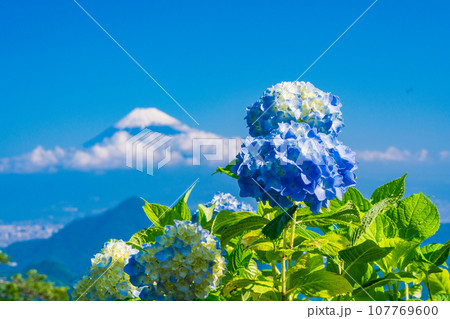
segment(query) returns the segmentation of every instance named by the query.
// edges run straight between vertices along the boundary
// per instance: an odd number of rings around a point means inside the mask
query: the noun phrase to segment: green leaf
[[[169,217],[174,216],[173,220],[179,220],[190,221],[192,217],[189,209],[187,205],[187,201],[193,188],[195,187],[196,183],[194,183],[194,185],[184,194],[173,208],[172,207],[173,214],[169,214],[168,218]],[[172,224],[172,220],[170,220],[170,224]]]
[[[273,240],[279,238],[284,229],[291,220],[292,222],[294,213],[297,209],[297,205],[295,205],[291,207],[286,211],[276,217],[272,220],[263,228],[262,233],[269,238]]]
[[[352,243],[354,244],[358,243],[358,242],[361,237],[366,231],[370,226],[376,218],[376,217],[387,209],[391,207],[395,202],[393,199],[383,199],[375,204],[363,217],[361,221],[361,227],[354,232],[352,239]]]
[[[269,222],[267,219],[253,214],[253,216],[244,219],[224,229],[223,233],[220,235],[220,239],[221,247],[224,248],[229,242],[233,238],[241,234],[245,231],[255,230],[263,227]]]
[[[273,287],[273,283],[270,281],[260,281],[248,279],[244,279],[240,278],[241,279],[236,279],[229,282],[224,286],[223,290],[223,294],[225,297],[229,296],[233,293],[241,289],[250,290],[254,292],[262,294],[271,291],[276,291]]]
[[[203,226],[212,219],[214,212],[215,203],[214,202],[211,206],[207,207],[205,205],[201,204],[198,205],[199,217],[199,223],[202,227]]]
[[[391,198],[396,200],[400,200],[403,196],[405,191],[405,180],[407,173],[401,177],[379,187],[374,191],[371,197],[371,203],[374,204],[384,199]]]
[[[357,289],[353,292],[353,296],[356,296],[366,294],[369,290],[389,284],[393,281],[398,281],[407,283],[412,282],[417,279],[413,274],[405,272],[399,272],[397,273],[389,273],[385,276],[384,277],[373,280],[365,284],[361,287]]]
[[[268,239],[264,238],[262,238],[252,243],[247,249],[249,249],[261,251],[272,251],[276,248],[275,247],[272,241]]]
[[[412,240],[419,240],[421,241],[433,235],[439,227],[439,214],[436,207],[426,196],[421,193],[410,196],[402,200],[396,208],[393,208],[386,212],[386,215],[390,217],[395,222],[399,232],[399,237],[409,241]]]
[[[328,298],[349,293],[353,290],[352,285],[342,276],[332,272],[329,272],[324,269],[310,273],[305,276],[298,272],[294,273],[289,276],[290,289],[298,293],[298,292],[311,297]]]
[[[435,294],[437,295],[433,295],[433,300],[436,301],[450,301],[450,294]]]
[[[429,275],[429,281],[430,291],[429,293],[433,295],[440,294],[450,294],[450,278],[449,273],[446,269],[442,269],[443,271],[438,273],[434,273]]]
[[[392,272],[396,269],[402,270],[413,261],[414,257],[417,255],[416,250],[421,243],[417,241],[409,241],[399,238],[388,238],[379,242],[380,247],[388,247],[393,248],[391,253],[381,260],[377,261],[377,263],[384,273]]]
[[[358,207],[359,211],[363,212],[367,212],[371,207],[370,201],[366,199],[356,188],[350,187],[344,194],[341,201],[337,198],[334,198],[334,199],[330,201],[330,206],[329,210],[334,210],[338,209],[343,206],[348,202],[350,201],[352,202]]]
[[[239,269],[243,268],[247,268],[252,258],[253,254],[251,250],[245,250],[242,244],[238,243],[234,249],[230,252],[228,260],[229,260],[229,265],[228,263],[227,268],[231,273],[235,274]]]
[[[213,175],[217,173],[222,173],[232,177],[236,179],[239,177],[231,171],[231,167],[233,167],[236,163],[236,159],[235,159],[229,163],[225,168],[219,167],[217,167],[216,171],[211,175]]]
[[[164,234],[164,229],[162,228],[154,227],[150,227],[145,229],[144,229],[136,233],[131,237],[127,243],[128,244],[132,245],[134,248],[141,249],[141,245],[145,243],[153,244],[155,241],[156,236],[159,236]]]
[[[332,233],[328,233],[324,235],[317,238],[306,240],[302,242],[301,246],[300,246],[302,250],[307,251],[317,250],[324,251],[327,255],[334,256],[338,255],[339,251],[341,251],[347,248],[349,244],[349,240],[344,236]]]
[[[157,204],[151,204],[144,200],[145,202],[143,209],[145,213],[152,223],[157,227],[163,227],[167,224],[164,223],[164,219],[160,220],[169,212],[170,208],[166,206]]]
[[[366,231],[362,238],[363,239],[369,239],[378,242],[388,238],[396,238],[398,234],[398,231],[394,221],[389,217],[384,214],[379,214],[374,221]]]
[[[446,241],[448,242],[445,244],[433,243],[420,248],[423,255],[425,258],[436,266],[439,266],[443,264],[447,259],[449,255],[450,247],[450,241]]]
[[[250,217],[255,216],[255,214],[251,212],[233,212],[225,210],[221,211],[221,213],[220,211],[214,219],[211,228],[213,234],[216,235],[220,235],[225,227],[230,226],[246,218]]]
[[[10,261],[10,257],[4,253],[2,253],[1,249],[0,252],[0,265],[3,264],[8,264]]]
[[[390,247],[388,248],[383,248],[379,246],[374,242],[370,240],[368,240],[358,245],[348,248],[339,252],[339,256],[345,261],[345,268],[347,272],[351,272],[352,267],[357,267],[361,264],[373,262],[385,257],[394,249]]]
[[[289,269],[288,269],[286,274],[289,275],[296,272],[303,270],[308,273],[312,273],[312,272],[320,270],[324,268],[324,259],[323,255],[309,252],[306,253],[301,255]]]
[[[334,224],[339,225],[344,225],[349,226],[358,227],[360,222],[360,214],[358,209],[353,202],[349,201],[344,206],[340,208],[335,211],[329,211],[322,213],[308,216],[302,219],[300,217],[297,219],[301,219],[302,223],[306,225],[306,226],[315,227],[325,226]]]

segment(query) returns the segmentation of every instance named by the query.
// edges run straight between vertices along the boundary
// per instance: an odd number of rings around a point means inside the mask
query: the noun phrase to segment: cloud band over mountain
[[[236,138],[234,142],[227,144],[234,139],[224,138],[216,134],[192,128],[182,123],[176,119],[155,108],[136,108],[113,126],[80,148],[70,148],[64,149],[58,146],[52,149],[45,149],[41,146],[37,146],[33,151],[17,156],[0,159],[0,173],[20,173],[53,172],[60,170],[78,170],[82,171],[101,170],[126,169],[125,161],[127,148],[127,141],[142,130],[146,128],[171,138],[166,147],[170,147],[170,161],[167,165],[193,165],[193,151],[196,140],[204,144],[201,148],[202,154],[215,154],[218,150],[215,141],[222,141],[221,158],[210,163],[216,165],[220,162],[228,162],[230,153],[233,158],[238,150],[228,147],[233,144],[240,146],[240,139]],[[155,150],[154,159],[156,161],[163,157],[164,149]],[[208,162],[204,159],[203,163]]]
[[[192,128],[156,108],[136,108],[114,125],[79,148],[74,147],[65,149],[57,146],[51,150],[38,146],[30,152],[17,156],[0,159],[0,173],[20,173],[53,172],[60,170],[97,171],[120,169],[126,169],[127,141],[144,129],[148,129],[170,137],[170,160],[166,165],[197,165],[200,159],[194,160],[194,141],[202,140],[201,151],[203,155],[203,162],[212,165],[218,165],[229,162],[238,151],[241,143],[240,138],[227,139],[216,134]],[[401,150],[391,145],[386,151],[372,150],[357,151],[357,160],[363,162],[425,162],[429,160],[429,153],[425,148],[415,153],[408,150]],[[440,151],[438,160],[445,161],[450,159],[450,151]],[[153,160],[157,161],[164,157],[164,149],[155,151]],[[216,154],[221,153],[213,160],[214,156],[209,156],[210,160],[205,160],[205,156]]]

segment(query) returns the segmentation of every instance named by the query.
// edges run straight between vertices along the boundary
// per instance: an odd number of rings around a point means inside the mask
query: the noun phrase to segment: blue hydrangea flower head
[[[143,245],[143,249],[131,257],[129,262],[123,270],[130,276],[130,282],[137,287],[137,295],[143,300],[184,300],[205,299],[211,291],[217,288],[226,269],[225,261],[218,244],[218,239],[200,226],[190,221],[175,221],[175,225],[166,225],[164,235],[156,237],[156,242],[151,245]]]
[[[342,105],[338,97],[330,93],[326,93],[317,88],[312,84],[308,82],[298,81],[292,82],[281,82],[266,90],[261,98],[248,108],[246,119],[251,136],[266,136],[272,131],[278,129],[278,123],[288,123],[292,121],[303,122],[308,124],[319,132],[327,134],[335,134],[339,133],[344,125],[340,109]]]
[[[71,299],[76,300],[122,300],[133,297],[133,292],[136,288],[130,283],[129,276],[122,270],[128,262],[130,256],[135,254],[139,251],[133,248],[121,240],[111,240],[106,243],[101,251],[94,256],[91,260],[91,266],[89,270],[89,274],[82,277],[74,286],[70,294]]]
[[[328,201],[336,197],[341,198],[344,192],[351,186],[356,185],[356,177],[354,172],[357,167],[354,151],[341,143],[334,134],[318,133],[315,128],[311,128],[308,124],[291,121],[290,123],[282,123],[267,136],[249,137],[245,140],[238,155],[236,164],[232,167],[232,171],[238,175],[238,183],[240,187],[240,197],[252,197],[258,200],[267,201],[273,206],[287,207],[292,205],[292,200],[308,203],[315,214],[323,207],[328,207]]]

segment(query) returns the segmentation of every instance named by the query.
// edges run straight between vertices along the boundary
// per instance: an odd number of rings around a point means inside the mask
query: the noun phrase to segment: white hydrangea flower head
[[[124,272],[123,268],[128,262],[131,255],[135,254],[139,251],[133,248],[122,240],[111,240],[106,243],[100,252],[95,255],[91,260],[91,265],[88,276],[84,276],[81,280],[74,285],[71,295],[72,299],[77,300],[122,300],[133,297],[132,293],[136,288],[129,282],[129,276]]]
[[[246,203],[240,201],[235,197],[229,193],[218,192],[214,196],[208,206],[215,204],[214,211],[218,213],[223,210],[228,210],[233,212],[246,211],[255,212],[254,208],[250,205]]]
[[[338,97],[330,93],[324,92],[308,82],[298,81],[292,82],[282,82],[275,85],[265,91],[262,97],[247,109],[247,123],[250,131],[250,135],[254,137],[261,136],[266,136],[276,129],[280,123],[288,123],[292,121],[307,123],[312,128],[316,128],[318,132],[329,134],[338,134],[344,125],[340,109],[342,106]]]
[[[205,299],[211,290],[215,290],[219,286],[226,269],[225,259],[222,255],[217,238],[196,224],[189,221],[175,221],[175,225],[166,226],[164,235],[156,237],[156,243],[151,245],[145,244],[140,252],[130,258],[125,270],[130,276],[130,282],[138,288],[140,298],[144,300],[184,300]]]

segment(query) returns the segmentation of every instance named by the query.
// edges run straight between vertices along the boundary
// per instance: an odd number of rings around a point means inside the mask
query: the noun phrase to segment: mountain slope
[[[149,227],[151,225],[149,221],[142,210],[142,201],[137,198],[131,198],[126,200],[116,207],[98,216],[86,218],[72,222],[59,232],[50,238],[15,243],[7,247],[4,251],[11,256],[12,260],[17,262],[19,270],[24,269],[33,264],[39,264],[44,261],[53,260],[58,262],[73,274],[78,275],[86,272],[90,264],[90,258],[101,249],[104,242],[112,238],[128,240],[131,235],[145,227]]]

